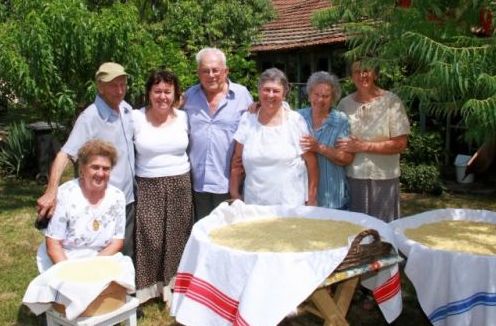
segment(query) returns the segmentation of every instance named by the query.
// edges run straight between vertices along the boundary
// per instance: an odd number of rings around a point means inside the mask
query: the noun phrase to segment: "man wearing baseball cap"
[[[66,142],[57,155],[52,165],[47,187],[44,194],[37,201],[37,208],[38,216],[44,216],[51,217],[55,211],[57,190],[62,174],[69,160],[77,161],[77,154],[80,147],[89,140],[96,138],[108,141],[116,147],[118,154],[117,162],[111,173],[110,183],[123,191],[126,196],[126,229],[123,253],[132,257],[134,253],[134,233],[134,195],[133,191],[134,169],[133,129],[131,117],[132,108],[124,99],[127,88],[127,74],[121,65],[111,62],[106,62],[101,65],[95,75],[98,93],[94,102],[80,114]]]

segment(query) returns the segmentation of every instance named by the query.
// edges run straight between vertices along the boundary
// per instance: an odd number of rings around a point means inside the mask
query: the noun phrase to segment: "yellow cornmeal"
[[[95,259],[67,261],[64,265],[60,267],[56,274],[59,279],[69,282],[78,283],[94,283],[109,278],[113,279],[119,276],[122,271],[122,267],[120,263],[113,259],[105,259],[95,258]]]
[[[464,220],[445,220],[439,222],[424,224],[417,228],[407,229],[403,230],[406,237],[434,249],[463,252],[479,255],[492,255],[496,254],[496,224]]]
[[[213,242],[219,245],[246,251],[259,252],[297,252],[323,250],[342,247],[347,245],[349,236],[353,237],[364,229],[362,226],[347,222],[339,221],[302,218],[292,218],[271,218],[255,220],[233,224],[212,230],[209,235]]]

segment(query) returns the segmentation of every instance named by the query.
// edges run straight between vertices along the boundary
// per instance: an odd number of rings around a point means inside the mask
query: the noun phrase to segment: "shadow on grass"
[[[425,194],[403,193],[401,195],[401,216],[405,217],[416,214],[436,209],[447,208],[461,208],[480,209],[496,211],[496,194],[483,195],[479,194],[457,194],[445,192],[440,196],[434,196]]]
[[[0,179],[0,210],[5,211],[26,208],[35,206],[37,198],[44,192],[44,185],[38,185],[36,182],[27,180],[20,180],[8,178]]]
[[[18,310],[17,319],[17,325],[35,326],[40,325],[46,325],[46,318],[44,314],[37,316],[31,312],[27,306],[24,305],[20,305]]]

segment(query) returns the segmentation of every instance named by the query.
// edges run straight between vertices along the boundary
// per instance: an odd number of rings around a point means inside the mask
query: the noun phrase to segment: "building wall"
[[[296,108],[305,106],[307,103],[306,98],[305,85],[308,78],[313,72],[320,71],[325,71],[336,74],[339,78],[344,78],[346,74],[346,64],[343,55],[345,51],[344,44],[337,45],[328,45],[286,50],[259,52],[253,55],[257,63],[257,68],[259,72],[272,67],[276,67],[285,72],[292,87],[291,93],[288,99],[291,105]]]

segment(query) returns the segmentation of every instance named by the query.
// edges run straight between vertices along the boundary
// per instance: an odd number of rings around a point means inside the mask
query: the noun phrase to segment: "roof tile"
[[[338,43],[345,41],[343,29],[335,25],[322,30],[313,27],[311,20],[313,13],[318,10],[331,6],[330,0],[272,0],[272,4],[277,14],[275,19],[265,24],[262,28],[261,38],[253,44],[251,51],[256,52],[271,51],[304,47],[316,45]]]

